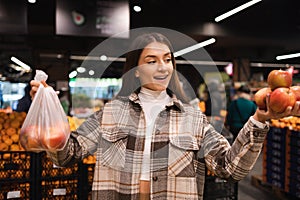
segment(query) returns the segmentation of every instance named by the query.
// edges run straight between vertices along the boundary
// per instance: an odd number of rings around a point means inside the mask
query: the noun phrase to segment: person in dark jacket
[[[15,111],[20,112],[26,112],[26,114],[29,110],[30,106],[32,102],[32,101],[31,97],[29,93],[31,88],[30,84],[28,84],[24,89],[24,96],[20,99],[18,101],[17,107]]]
[[[241,129],[245,124],[248,120],[250,116],[252,116],[255,112],[257,108],[256,104],[251,100],[251,92],[250,88],[246,85],[241,85],[237,90],[237,98],[231,102],[227,110],[226,123],[229,128],[230,132],[233,134],[234,138],[236,137]]]

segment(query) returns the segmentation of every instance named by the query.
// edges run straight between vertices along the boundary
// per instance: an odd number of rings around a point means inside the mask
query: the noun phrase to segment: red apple
[[[292,73],[289,72],[284,70],[272,70],[269,74],[267,80],[267,82],[272,91],[277,88],[280,87],[291,87],[292,85]]]
[[[264,87],[266,88],[262,88],[255,93],[254,96],[254,100],[258,108],[262,110],[266,110],[267,109],[266,104],[266,98],[267,94],[271,93],[271,89],[268,87]]]
[[[53,127],[51,128],[49,128],[48,131],[47,131],[42,134],[41,135],[41,141],[44,147],[45,148],[50,151],[53,151],[60,150],[64,147],[66,143],[68,138],[64,131],[65,130],[60,130],[59,128]]]
[[[293,93],[294,91],[294,93],[296,97],[296,101],[300,101],[300,86],[291,86],[290,88]]]
[[[269,102],[269,108],[278,113],[281,113],[285,111],[288,106],[292,106],[293,107],[296,101],[296,97],[294,93],[289,88],[283,87],[279,87],[281,88],[276,88],[275,90],[271,92]]]
[[[26,150],[29,151],[36,151],[41,150],[42,146],[39,140],[38,134],[39,135],[37,127],[32,125],[33,126],[28,126],[24,128],[21,129],[20,134],[20,138],[19,136],[21,146]]]

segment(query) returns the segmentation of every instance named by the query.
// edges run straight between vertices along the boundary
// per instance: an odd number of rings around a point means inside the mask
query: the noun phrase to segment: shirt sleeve
[[[263,129],[267,127],[269,125],[267,123],[263,123],[256,120],[255,120],[253,116],[250,117],[251,122],[257,126],[259,128]]]
[[[259,127],[261,124],[256,125],[250,118],[241,130],[235,140],[231,146],[222,135],[217,133],[213,128],[209,128],[206,132],[203,146],[205,159],[207,166],[211,170],[220,177],[237,181],[243,179],[249,172],[253,167],[262,149],[265,138],[267,133],[269,129],[268,125],[263,128]]]
[[[81,160],[89,155],[93,155],[97,148],[99,139],[101,136],[100,120],[101,122],[102,110],[94,114],[87,119],[76,131],[72,132],[68,141],[63,150],[59,151],[51,152],[47,152],[51,159],[56,165],[61,166],[67,166]]]

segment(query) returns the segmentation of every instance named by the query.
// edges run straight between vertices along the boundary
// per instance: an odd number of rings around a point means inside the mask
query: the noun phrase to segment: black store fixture
[[[59,200],[63,199],[68,200],[75,200],[73,199],[84,200],[91,199],[91,195],[94,170],[94,164],[90,164],[76,163],[69,167],[58,167],[54,165],[45,152],[36,153],[21,151],[14,152],[0,152],[0,199],[44,200],[48,199],[55,200]],[[206,177],[204,191],[204,198],[208,200],[222,199],[227,200],[237,200],[237,183],[230,183],[222,179],[210,175]]]

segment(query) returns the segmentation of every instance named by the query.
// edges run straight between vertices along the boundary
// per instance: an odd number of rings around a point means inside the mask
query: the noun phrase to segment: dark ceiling
[[[259,3],[233,16],[218,23],[213,22],[215,17],[231,9],[248,2],[247,0],[211,0],[207,1],[195,0],[130,0],[130,28],[147,27],[160,27],[172,29],[179,31],[190,36],[199,42],[214,36],[217,42],[205,48],[214,60],[231,60],[237,58],[247,58],[254,62],[289,63],[300,63],[299,58],[281,61],[276,61],[274,57],[281,54],[296,53],[300,51],[300,0],[263,0]],[[28,4],[28,34],[22,35],[1,35],[0,50],[5,51],[23,50],[48,51],[52,52],[69,51],[85,54],[105,38],[88,37],[88,38],[69,36],[71,37],[55,35],[55,0],[37,0],[37,4]],[[132,9],[132,5],[140,5],[142,9],[141,13],[135,13]]]
[[[212,36],[216,37],[217,41],[216,43],[206,48],[212,54],[215,59],[231,59],[241,57],[248,58],[252,60],[266,62],[276,62],[275,56],[279,54],[291,53],[299,51],[300,46],[300,0],[263,0],[259,3],[218,23],[214,23],[214,18],[223,13],[231,9],[248,2],[248,0],[211,0],[207,1],[195,0],[179,0],[175,1],[167,0],[162,1],[158,0],[151,0],[144,3],[145,11],[141,15],[137,14],[133,16],[133,24],[137,26],[164,26],[176,29],[190,35],[199,41]],[[299,59],[292,59],[288,62],[299,62]]]

